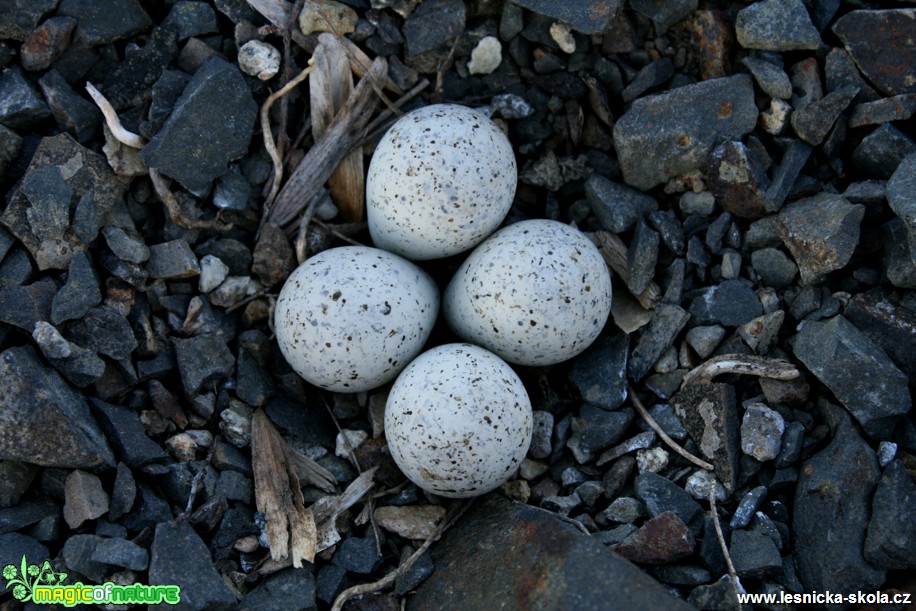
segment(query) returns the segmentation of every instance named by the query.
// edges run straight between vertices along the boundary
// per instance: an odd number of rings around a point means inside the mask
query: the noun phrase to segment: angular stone
[[[23,501],[16,506],[0,510],[0,534],[23,529],[50,516],[59,516],[61,510],[52,500],[45,498]]]
[[[379,507],[374,511],[374,516],[379,525],[386,530],[408,539],[417,540],[425,540],[434,532],[438,524],[445,516],[445,507],[433,505],[418,505],[416,506],[385,506]]]
[[[729,492],[736,488],[740,457],[739,444],[739,424],[734,387],[726,384],[700,382],[687,384],[672,398],[671,404],[684,424],[690,436],[698,446],[701,454],[713,464],[716,476]]]
[[[848,303],[843,312],[843,316],[886,352],[894,362],[911,380],[916,378],[916,313],[900,304],[893,296],[887,295],[883,289],[878,288],[854,296]]]
[[[821,44],[820,35],[812,23],[805,6],[801,0],[762,0],[738,11],[735,23],[737,41],[745,48],[775,51],[816,50]]]
[[[11,348],[0,354],[0,446],[0,459],[13,459],[44,466],[71,468],[96,469],[115,466],[114,459],[102,433],[89,411],[84,398],[63,381],[57,373],[44,367],[33,350],[28,346]]]
[[[871,177],[882,179],[887,179],[891,177],[897,168],[907,156],[916,152],[916,142],[904,133],[889,123],[880,126],[862,140],[854,150],[852,156],[852,162],[854,166]]]
[[[864,206],[850,204],[843,196],[827,193],[821,193],[815,196],[799,200],[786,207],[779,213],[777,228],[780,236],[799,266],[802,285],[819,283],[827,273],[843,268],[848,263],[859,240],[860,224],[865,212]]]
[[[147,269],[152,278],[175,279],[189,278],[200,274],[200,268],[197,258],[185,240],[175,240],[168,242],[154,245],[149,248],[150,254]]]
[[[781,66],[766,60],[752,56],[748,56],[741,61],[750,71],[757,83],[764,92],[774,98],[785,100],[789,99],[792,94],[792,85],[787,75]]]
[[[100,114],[98,108],[92,103],[77,94],[56,69],[51,69],[40,78],[38,83],[48,103],[52,115],[60,128],[68,132],[80,142],[86,142],[90,140],[97,130],[100,120]]]
[[[18,156],[22,146],[23,141],[21,137],[12,130],[1,124],[0,125],[0,174],[5,175],[9,167]]]
[[[83,251],[95,236],[94,232],[85,232],[81,229],[88,217],[101,218],[118,202],[122,202],[127,183],[113,173],[104,157],[82,147],[67,133],[41,139],[22,182],[12,194],[0,220],[30,251],[40,270],[53,269],[66,269],[76,252]],[[58,177],[72,194],[66,201],[55,200],[49,201],[42,200],[43,206],[38,206],[30,200],[37,197],[47,198],[51,191],[63,192]],[[56,230],[49,232],[47,223],[32,222],[32,217],[38,213],[43,220],[50,216],[55,219]],[[57,219],[63,219],[63,226],[57,224]],[[36,177],[28,178],[34,172]]]
[[[98,543],[104,539],[100,536],[88,534],[77,534],[69,537],[64,545],[60,555],[66,568],[72,572],[83,576],[96,583],[101,583],[108,571],[107,567],[103,564],[92,560],[92,555]]]
[[[785,430],[785,423],[783,418],[779,413],[760,403],[754,403],[746,409],[742,419],[741,428],[741,447],[743,452],[759,461],[773,460],[779,455],[782,436]]]
[[[766,486],[758,486],[745,494],[741,499],[728,526],[733,530],[745,528],[750,523],[752,518],[766,495],[767,491]]]
[[[60,0],[14,0],[0,4],[0,38],[24,41],[38,24],[43,16],[49,12],[54,10]]]
[[[101,426],[119,458],[129,467],[141,467],[152,462],[164,461],[168,456],[156,442],[148,437],[138,414],[124,407],[113,405],[96,398],[91,398],[91,407]]]
[[[378,566],[382,559],[374,539],[370,537],[350,537],[345,539],[339,546],[333,562],[350,572],[360,574],[369,574]]]
[[[767,212],[776,212],[782,207],[801,171],[812,151],[811,147],[800,140],[793,139],[785,149],[779,166],[774,170],[772,181],[766,192],[768,203]]]
[[[763,313],[763,307],[756,293],[745,281],[737,280],[726,280],[718,285],[687,294],[693,297],[688,311],[694,323],[703,325],[716,324],[733,327],[745,324]]]
[[[0,460],[0,510],[19,504],[21,498],[31,484],[37,472],[37,467],[23,462],[11,460]]]
[[[872,510],[864,545],[864,557],[874,566],[884,569],[916,569],[916,484],[902,461],[894,460],[885,469],[877,485],[872,504]]]
[[[93,46],[133,37],[146,31],[153,23],[137,0],[62,0],[58,9],[58,15],[76,18],[79,23],[73,41]]]
[[[771,539],[764,533],[757,530],[733,530],[729,550],[737,575],[742,578],[760,578],[770,575],[778,575],[782,569],[782,563],[778,549]]]
[[[244,597],[239,608],[243,611],[259,611],[270,608],[295,609],[306,610],[316,608],[316,582],[312,568],[288,568],[271,575],[262,581]]]
[[[52,280],[45,279],[26,286],[0,284],[0,322],[16,326],[28,332],[32,332],[36,323],[49,318],[54,292],[54,284]]]
[[[694,34],[698,43],[698,55],[700,71],[700,80],[706,80],[725,76],[732,72],[731,61],[733,54],[734,39],[732,19],[726,11],[705,9],[693,11]]]
[[[886,123],[893,121],[905,121],[916,113],[916,94],[911,93],[889,97],[874,101],[857,104],[853,109],[849,119],[849,128]]]
[[[642,473],[635,478],[634,485],[636,496],[645,504],[650,516],[657,517],[667,512],[672,512],[697,535],[701,525],[702,508],[685,490],[670,480],[655,473]]]
[[[738,139],[751,131],[756,124],[757,116],[751,76],[737,75],[684,86],[668,92],[638,99],[618,121],[613,130],[614,143],[626,183],[645,190],[674,177],[699,169],[704,166],[710,149],[722,139]]]
[[[621,94],[622,99],[627,103],[643,95],[646,91],[660,86],[670,79],[674,74],[674,68],[673,63],[670,58],[665,57],[651,62],[642,68],[631,80]]]
[[[870,500],[879,476],[877,462],[873,451],[856,431],[850,419],[845,417],[830,445],[805,462],[800,474],[796,490],[792,522],[797,570],[806,591],[833,591],[840,592],[871,591],[877,588],[884,582],[885,572],[868,564],[863,556],[863,547],[871,508]]]
[[[569,381],[577,387],[582,398],[587,402],[609,410],[618,409],[627,398],[627,385],[626,376],[629,339],[625,333],[619,333],[613,336],[601,336],[584,352],[576,358],[568,375]]]
[[[888,280],[896,287],[905,288],[916,288],[916,251],[910,247],[908,231],[901,220],[897,218],[893,218],[884,225],[882,233],[886,250],[885,269]]]
[[[117,111],[148,102],[153,94],[153,88],[170,64],[178,55],[177,36],[173,30],[165,27],[159,27],[154,29],[142,47],[130,54],[110,72],[106,75],[102,89],[108,100]]]
[[[816,146],[822,143],[842,112],[852,102],[859,90],[858,88],[844,88],[828,94],[823,98],[804,107],[791,115],[791,123],[797,135],[803,140],[812,146]]]
[[[901,220],[906,228],[909,236],[909,244],[911,252],[916,252],[916,152],[907,156],[899,165],[888,182],[886,188],[886,196],[888,204]]]
[[[536,13],[549,17],[567,24],[577,31],[584,34],[600,34],[604,32],[611,20],[618,12],[621,4],[620,0],[587,0],[583,2],[569,3],[557,3],[550,0],[518,0],[518,5]]]
[[[237,600],[214,567],[210,552],[204,543],[190,525],[184,522],[173,523],[165,522],[157,524],[150,552],[149,585],[176,585],[180,587],[182,605],[192,609],[223,607],[230,608],[237,605]]]
[[[698,0],[631,0],[630,7],[635,11],[651,19],[655,25],[657,35],[663,35],[672,26],[697,10]]]
[[[616,553],[631,561],[643,564],[667,564],[691,555],[696,542],[690,531],[677,515],[669,511],[661,514],[649,520],[635,533],[613,548]]]
[[[145,163],[176,179],[191,191],[201,191],[207,189],[212,180],[228,172],[228,162],[244,155],[248,148],[257,111],[251,92],[237,67],[218,58],[213,58],[206,62],[194,75],[177,102],[171,115],[162,128],[142,150],[141,155]],[[193,164],[186,163],[189,157],[196,160]]]
[[[641,219],[636,226],[630,246],[627,252],[627,267],[629,274],[627,285],[632,294],[637,295],[645,291],[655,274],[655,268],[658,257],[660,239],[658,233],[648,227]]]
[[[179,40],[185,40],[191,37],[219,32],[215,11],[204,1],[180,0],[174,4],[161,26],[174,30],[177,34]]]
[[[464,3],[458,0],[433,0],[423,3],[410,13],[403,25],[403,34],[406,41],[407,57],[410,58],[439,49],[444,46],[462,33],[465,27],[466,9]]]
[[[765,286],[776,288],[784,288],[790,286],[798,272],[798,268],[788,256],[780,250],[775,248],[763,248],[752,253],[751,262],[755,272],[759,275],[761,280]]]
[[[722,209],[740,218],[757,219],[764,215],[767,210],[767,203],[765,191],[769,181],[766,175],[766,169],[753,159],[744,143],[728,140],[717,146],[710,155],[707,174],[710,189]]]
[[[42,562],[50,557],[48,549],[35,538],[16,532],[11,532],[0,535],[0,566],[5,566],[9,564],[18,567],[20,564],[23,556],[34,563]],[[0,19],[2,19],[2,14],[0,14]]]
[[[299,30],[306,35],[324,32],[334,32],[340,35],[349,34],[354,32],[358,20],[358,16],[355,10],[348,6],[335,0],[307,0],[298,18]]]
[[[889,439],[899,416],[908,412],[912,405],[906,374],[900,371],[886,354],[842,315],[825,321],[808,322],[795,337],[793,349],[796,357],[822,382],[854,417],[870,436],[880,439]]]
[[[602,228],[613,233],[620,233],[630,230],[637,221],[651,211],[657,210],[658,204],[652,197],[627,187],[611,181],[597,173],[593,173],[585,182],[585,193],[592,211]]]
[[[296,266],[293,250],[284,232],[273,224],[269,223],[261,227],[260,236],[253,252],[252,273],[258,276],[261,281],[267,288],[285,280]]]
[[[186,394],[190,397],[195,395],[203,386],[209,382],[223,379],[231,375],[235,365],[235,359],[223,340],[213,335],[201,335],[192,338],[176,340],[175,345],[176,359]]]
[[[573,435],[568,443],[570,448],[576,448],[583,454],[589,454],[600,451],[619,441],[634,418],[634,412],[629,408],[616,411],[609,411],[587,403],[581,406],[578,417],[572,420]]]
[[[916,49],[912,43],[916,36],[916,8],[884,10],[856,10],[846,14],[834,24],[833,29],[863,74],[883,92],[888,95],[893,95],[916,92]],[[887,49],[895,49],[892,54]]]
[[[69,45],[71,36],[78,22],[74,19],[69,17],[51,17],[30,33],[29,37],[24,41],[20,49],[22,67],[29,71],[38,71],[47,69],[51,63],[60,57]]]
[[[41,96],[31,83],[27,80],[18,66],[14,66],[0,73],[0,122],[10,128],[30,128],[50,116],[50,111]]]
[[[122,462],[117,465],[117,471],[112,491],[111,500],[109,508],[109,519],[115,521],[132,509],[137,493],[137,486],[130,468]]]
[[[65,503],[63,509],[63,517],[71,528],[76,529],[87,520],[92,520],[101,516],[108,512],[110,499],[103,489],[101,481],[96,475],[76,469],[67,477],[65,485]]]
[[[648,326],[642,333],[630,356],[628,367],[629,374],[637,381],[641,380],[650,370],[684,327],[690,317],[688,313],[678,306],[671,304],[661,304],[656,307]]]
[[[501,608],[509,611],[536,608],[607,608],[609,599],[622,608],[661,608],[679,611],[688,607],[630,563],[613,554],[603,545],[552,514],[530,506],[513,503],[493,494],[475,504],[445,535],[433,548],[432,557],[437,570],[417,590],[411,599],[411,607],[417,611],[440,609],[445,606],[459,608]]]
[[[149,558],[147,550],[132,542],[122,538],[104,538],[97,543],[90,559],[95,562],[128,569],[134,571],[143,571],[148,568]]]
[[[70,337],[73,341],[86,348],[117,360],[129,358],[138,345],[130,325],[125,317],[111,306],[101,306],[90,309],[83,318],[71,324],[69,330]]]

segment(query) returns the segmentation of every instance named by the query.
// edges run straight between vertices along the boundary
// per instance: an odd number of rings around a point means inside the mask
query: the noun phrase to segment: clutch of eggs
[[[375,246],[414,260],[427,260],[450,256],[471,249],[496,230],[507,214],[513,202],[517,179],[517,167],[511,144],[505,134],[486,116],[466,107],[449,104],[438,104],[424,107],[406,114],[388,130],[374,151],[368,171],[366,186],[367,223]]]
[[[277,340],[282,354],[294,371],[310,383],[327,390],[350,393],[372,389],[392,380],[422,349],[435,323],[439,308],[439,292],[433,280],[414,264],[396,255],[376,248],[349,246],[326,250],[306,260],[289,276],[278,297],[274,321]]]

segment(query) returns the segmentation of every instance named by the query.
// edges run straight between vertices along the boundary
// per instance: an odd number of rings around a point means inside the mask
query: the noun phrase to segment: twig
[[[283,175],[283,166],[282,159],[273,139],[269,121],[269,111],[274,102],[283,96],[307,78],[314,68],[314,63],[310,60],[308,66],[293,79],[276,92],[270,95],[261,107],[260,119],[265,148],[272,161],[274,168],[274,174],[271,189],[265,200],[265,212],[269,212],[269,208],[272,204],[274,199],[279,191]],[[267,218],[265,214],[262,218]]]
[[[221,233],[226,231],[232,227],[232,225],[218,220],[209,221],[189,218],[184,214],[177,200],[170,190],[164,179],[158,171],[154,168],[149,168],[149,175],[155,191],[159,198],[164,204],[172,222],[181,227],[189,229],[200,229],[217,231]]]
[[[289,20],[285,27],[281,29],[281,35],[283,43],[284,59],[284,84],[289,82],[292,77],[291,71],[292,67],[291,52],[291,32],[297,25],[297,17],[301,11],[305,0],[296,0],[290,13]],[[289,139],[286,132],[288,121],[289,100],[286,96],[281,99],[279,122],[277,132],[277,152],[281,158],[285,155],[286,147]]]
[[[718,375],[730,373],[751,375],[780,380],[790,380],[798,377],[799,371],[794,365],[784,360],[755,356],[730,354],[715,357],[706,361],[689,372],[683,378],[682,387],[693,382],[708,382]]]
[[[86,83],[86,90],[100,109],[113,136],[119,141],[126,145],[134,148],[141,149],[145,146],[144,140],[138,135],[124,128],[114,109],[108,101],[88,80]]]
[[[312,222],[328,232],[332,235],[352,245],[359,246],[364,246],[363,244],[351,238],[345,234],[320,220],[313,218]],[[360,225],[365,226],[364,222],[359,224]]]
[[[416,85],[401,97],[393,102],[396,112],[394,112],[389,108],[380,112],[377,117],[370,122],[367,128],[368,134],[363,143],[373,140],[377,134],[382,128],[387,129],[387,121],[392,114],[397,114],[402,117],[404,113],[399,109],[405,104],[411,100],[424,90],[430,84],[428,79],[424,79]]]
[[[188,500],[184,511],[178,517],[179,520],[185,520],[191,513],[194,501],[200,489],[201,483],[205,476],[207,467],[211,464],[219,436],[213,438],[206,457],[199,470],[192,479]]]
[[[711,485],[709,488],[709,499],[712,517],[717,538],[724,557],[729,575],[733,582],[736,592],[742,592],[743,588],[737,575],[725,541],[718,515],[715,497],[715,486]],[[738,600],[738,611],[743,610],[740,602]]]
[[[473,498],[463,503],[450,519],[444,520],[436,527],[434,531],[416,551],[395,570],[376,582],[354,586],[347,589],[340,593],[334,602],[331,611],[341,611],[345,603],[351,598],[357,596],[379,591],[394,583],[398,578],[409,570],[413,565],[445,531],[457,521],[472,504]]]
[[[307,256],[308,244],[308,227],[319,202],[320,203],[327,194],[323,191],[312,198],[302,216],[300,221],[294,248],[296,254],[297,260],[300,264],[304,262]]]
[[[675,442],[654,420],[645,408],[639,399],[631,383],[628,387],[628,389],[631,400],[638,413],[646,422],[672,450],[692,463],[706,470],[714,470],[713,465],[695,456],[688,452]]]

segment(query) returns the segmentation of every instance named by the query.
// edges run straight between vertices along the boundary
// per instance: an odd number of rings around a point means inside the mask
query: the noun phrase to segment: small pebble
[[[877,456],[879,464],[882,468],[886,467],[895,458],[897,451],[897,444],[889,441],[880,441],[878,447]]]
[[[569,25],[561,22],[554,22],[550,27],[549,31],[551,37],[559,46],[562,51],[568,54],[574,53],[576,49],[576,43]]]
[[[495,71],[499,66],[502,60],[502,46],[498,39],[492,36],[488,36],[481,39],[471,53],[471,59],[468,63],[468,70],[470,74],[489,74]]]
[[[269,44],[256,40],[251,40],[243,45],[239,50],[238,55],[239,68],[246,74],[254,76],[263,81],[271,79],[279,72],[281,59],[280,52]]]
[[[35,324],[32,334],[33,339],[47,358],[52,359],[66,358],[71,355],[71,343],[65,339],[53,325],[44,321],[38,321]]]
[[[728,495],[724,487],[716,478],[712,471],[701,469],[689,476],[685,483],[685,489],[694,499],[701,500],[708,500],[710,486],[714,486],[716,500],[720,502],[725,501]]]
[[[667,466],[669,461],[669,453],[660,447],[653,448],[641,449],[637,451],[636,456],[637,466],[640,473],[644,473],[648,472],[655,473],[659,472]]]
[[[741,426],[741,448],[744,453],[760,461],[774,460],[778,455],[781,447],[781,440],[785,427],[785,421],[779,413],[765,405],[760,403],[756,403],[749,406],[744,413]]]
[[[766,495],[767,491],[766,486],[758,486],[750,491],[742,497],[729,525],[733,529],[738,529],[746,527],[750,522]]]
[[[208,293],[219,286],[227,277],[229,273],[229,267],[216,256],[208,254],[203,257],[200,262],[201,272],[199,280],[199,289],[201,293]]]
[[[340,458],[348,460],[353,452],[369,439],[369,435],[366,431],[358,430],[343,429],[338,433],[335,443],[335,454]]]

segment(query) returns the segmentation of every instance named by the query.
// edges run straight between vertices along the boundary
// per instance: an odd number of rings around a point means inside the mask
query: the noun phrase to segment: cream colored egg
[[[278,297],[274,321],[277,339],[282,354],[293,369],[307,381],[321,388],[338,392],[357,392],[372,389],[392,380],[422,349],[435,323],[439,308],[439,292],[433,280],[414,264],[394,254],[374,248],[350,246],[326,250],[305,261],[289,276]]]
[[[413,260],[427,260],[445,257],[469,250],[489,236],[501,223],[511,207],[517,183],[517,167],[512,147],[507,137],[487,116],[464,106],[439,103],[410,112],[397,121],[382,138],[373,155],[368,172],[366,191],[367,221],[375,245]]]
[[[580,231],[563,223],[547,220],[527,220],[503,228],[477,247],[459,268],[446,289],[443,299],[443,312],[448,325],[463,339],[487,348],[510,363],[541,366],[559,363],[579,354],[597,338],[606,323],[611,308],[611,280],[608,268],[596,246]]]
[[[530,401],[523,384],[511,367],[491,352],[470,344],[447,344],[422,353],[399,375],[392,388],[386,404],[384,423],[389,450],[397,465],[410,480],[428,492],[447,497],[467,497],[482,494],[500,486],[515,473],[528,451],[533,431],[533,419]]]

